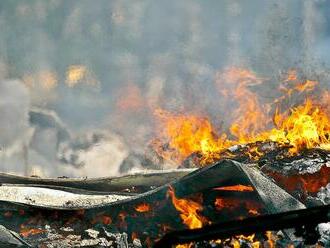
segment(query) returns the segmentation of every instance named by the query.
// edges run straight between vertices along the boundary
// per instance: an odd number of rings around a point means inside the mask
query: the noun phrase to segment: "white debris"
[[[43,207],[65,209],[74,209],[89,208],[103,205],[130,198],[130,196],[122,195],[118,194],[104,195],[92,195],[78,194],[57,190],[39,187],[17,186],[2,185],[0,188],[0,201],[8,201]]]

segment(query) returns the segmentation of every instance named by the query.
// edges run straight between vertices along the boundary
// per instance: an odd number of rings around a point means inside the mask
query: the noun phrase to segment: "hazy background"
[[[141,0],[137,1],[109,0],[0,0],[0,122],[0,142],[3,148],[1,167],[3,171],[50,176],[66,175],[71,176],[103,176],[116,174],[120,163],[132,151],[140,153],[152,135],[152,121],[149,110],[158,106],[175,111],[201,111],[209,114],[216,123],[219,116],[225,116],[229,106],[224,109],[214,82],[216,73],[229,66],[246,67],[267,78],[271,78],[263,89],[262,95],[271,96],[277,76],[290,68],[300,68],[306,76],[320,80],[322,87],[329,87],[330,47],[330,2],[319,0],[271,0],[267,1],[259,0],[215,0],[207,1],[189,0],[175,1]],[[34,108],[44,111],[53,116],[51,125],[29,120],[29,110]],[[71,166],[70,162],[79,164],[80,159],[84,161],[84,167]],[[72,152],[83,151],[71,162]],[[65,152],[70,153],[63,166],[63,157]],[[92,148],[86,144],[98,144]],[[62,134],[68,131],[68,136]]]

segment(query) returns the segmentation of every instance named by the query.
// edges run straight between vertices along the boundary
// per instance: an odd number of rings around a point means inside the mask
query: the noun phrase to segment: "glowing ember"
[[[250,192],[255,190],[251,187],[253,186],[239,185],[235,185],[233,186],[227,186],[214,188],[214,190],[227,191],[239,191],[241,192],[246,191]]]
[[[203,227],[203,225],[208,223],[207,219],[204,217],[200,215],[200,213],[203,209],[202,205],[199,203],[192,200],[186,199],[180,199],[176,198],[173,188],[168,189],[168,194],[171,198],[173,204],[177,211],[181,212],[180,216],[184,224],[190,229],[194,229]]]
[[[141,213],[145,212],[149,212],[151,210],[151,206],[150,205],[146,203],[143,203],[135,207],[135,209],[137,212],[141,212]]]
[[[32,228],[30,229],[26,228],[22,228],[20,232],[20,235],[25,238],[29,237],[30,236],[39,234],[44,233],[45,233],[45,230],[38,229]]]
[[[184,244],[176,245],[176,248],[192,248],[193,246],[193,244],[191,243],[189,244]]]

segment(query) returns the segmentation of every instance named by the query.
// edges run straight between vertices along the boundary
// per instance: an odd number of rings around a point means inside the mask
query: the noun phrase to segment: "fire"
[[[298,78],[297,71],[293,69],[290,69],[287,74],[287,78],[284,80],[285,82],[292,81],[296,81]]]
[[[191,243],[189,244],[184,244],[176,245],[176,248],[192,248],[193,246],[193,244]]]
[[[316,81],[306,80],[305,82],[297,84],[295,87],[296,90],[300,92],[305,92],[312,91],[319,83]]]
[[[230,89],[230,92],[223,95],[232,105],[239,104],[233,114],[233,118],[232,125],[230,129],[232,135],[239,139],[241,143],[245,143],[259,130],[263,129],[268,122],[267,114],[268,108],[261,105],[256,94],[251,91],[251,87],[262,83],[263,79],[257,77],[255,73],[244,68],[231,67],[224,70],[224,72],[217,73],[216,78],[216,86],[218,87],[219,91],[223,93],[223,88]]]
[[[69,67],[66,74],[66,82],[69,87],[73,87],[81,81],[85,76],[87,72],[87,68],[85,66],[81,65],[73,65]]]
[[[45,230],[34,228],[28,228],[22,227],[20,231],[20,235],[25,238],[29,237],[30,236],[39,234],[44,233],[45,233]]]
[[[243,240],[248,241],[251,245],[252,248],[259,248],[260,246],[260,242],[258,241],[254,241],[255,237],[255,234],[254,234],[247,236],[243,235],[239,235],[235,237],[235,238],[239,240]],[[236,248],[237,246],[237,248],[241,247],[240,243],[236,240],[235,241],[237,242],[234,242],[234,247]]]
[[[139,204],[139,205],[135,207],[135,210],[138,212],[144,213],[145,212],[149,212],[151,210],[151,206],[149,204],[145,203],[143,203]]]
[[[330,123],[329,118],[325,112],[319,107],[314,105],[311,100],[307,99],[305,104],[292,109],[289,116],[285,117],[278,115],[276,119],[280,120],[277,127],[265,133],[260,135],[260,140],[264,140],[266,139],[277,142],[281,144],[288,144],[292,146],[291,152],[294,154],[303,149],[310,148],[318,147],[324,145],[328,145],[330,142]]]
[[[221,150],[230,146],[230,142],[223,136],[217,137],[209,119],[193,115],[182,115],[172,114],[163,110],[158,109],[156,113],[160,121],[162,138],[167,142],[170,148],[170,151],[164,150],[160,147],[156,147],[156,151],[162,155],[163,157],[177,162],[181,162],[190,155],[194,153],[198,153],[202,154],[204,161],[208,161],[214,159]]]
[[[180,216],[184,224],[190,229],[194,229],[203,227],[203,225],[208,223],[207,219],[201,215],[200,216],[200,212],[203,210],[203,206],[199,203],[192,200],[186,199],[180,199],[176,198],[173,188],[168,189],[168,194],[171,198],[173,204],[177,211],[181,212]]]
[[[291,147],[288,155],[297,155],[301,150],[319,147],[330,151],[330,111],[328,105],[330,97],[327,91],[320,97],[319,105],[311,98],[306,97],[305,102],[281,113],[280,108],[270,104],[279,104],[290,95],[294,93],[305,94],[315,89],[319,83],[317,81],[307,80],[300,82],[295,70],[288,71],[288,77],[284,81],[287,85],[280,84],[286,95],[282,96],[268,104],[261,104],[257,96],[250,88],[255,85],[262,83],[263,79],[257,77],[255,73],[241,68],[230,68],[217,74],[216,82],[221,94],[226,98],[234,99],[234,103],[238,104],[236,111],[229,118],[233,118],[232,123],[228,128],[219,133],[220,127],[214,127],[210,119],[205,116],[190,114],[175,114],[158,108],[155,112],[159,125],[159,139],[153,143],[155,149],[161,157],[175,162],[180,163],[193,154],[201,155],[200,164],[205,165],[220,159],[223,155],[225,150],[236,144],[252,144],[256,142],[272,141],[281,146]],[[253,160],[260,158],[264,154],[255,146],[250,146],[246,154]],[[274,114],[270,114],[271,108],[275,109]]]
[[[227,186],[214,188],[214,190],[227,191],[235,191],[246,192],[246,191],[250,192],[254,191],[252,187],[253,186],[247,185],[249,186],[243,185],[242,185],[238,184],[240,185]]]

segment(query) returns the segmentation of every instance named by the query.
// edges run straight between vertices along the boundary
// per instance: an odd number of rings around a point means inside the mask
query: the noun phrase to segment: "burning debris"
[[[131,172],[138,169],[139,173],[113,178],[87,178],[83,179],[65,178],[50,179],[13,176],[5,174],[0,174],[0,212],[1,224],[9,229],[3,229],[5,240],[40,247],[150,247],[165,244],[170,236],[177,248],[190,247],[294,247],[310,244],[329,245],[328,217],[324,217],[322,207],[329,204],[330,162],[330,122],[327,93],[323,93],[321,99],[317,99],[309,94],[318,90],[318,81],[301,78],[293,69],[281,81],[277,97],[263,103],[253,89],[268,80],[247,69],[232,67],[218,73],[216,77],[217,87],[221,95],[238,108],[228,119],[232,123],[216,127],[212,118],[204,114],[188,113],[178,114],[156,106],[152,111],[156,119],[155,137],[150,140],[144,154],[139,151],[128,152],[125,142],[118,136],[101,131],[88,132],[82,135],[74,136],[54,113],[38,109],[30,110],[30,124],[35,128],[29,146],[43,155],[52,149],[40,147],[41,140],[55,136],[54,149],[48,155],[66,165],[79,170],[93,169],[89,176],[102,175],[111,160],[113,174]],[[119,105],[124,108],[142,108],[142,95],[129,104],[123,100]],[[315,221],[310,224],[296,218],[295,211],[308,219],[315,215]],[[300,225],[287,222],[287,218],[291,218]],[[293,98],[297,98],[296,104],[289,104]],[[244,229],[245,225],[252,229]]]
[[[98,192],[83,192],[69,188],[56,186],[55,179],[45,190],[40,186],[31,190],[31,186],[25,185],[3,185],[0,189],[6,195],[1,200],[8,203],[3,205],[3,224],[27,237],[30,243],[49,244],[53,242],[49,237],[42,239],[38,236],[50,233],[61,235],[56,237],[60,240],[72,239],[74,235],[83,235],[84,230],[93,229],[88,235],[95,235],[104,228],[111,233],[127,233],[129,242],[139,239],[144,247],[152,244],[163,235],[172,230],[184,229],[186,227],[193,229],[231,220],[237,220],[269,213],[276,213],[305,208],[303,204],[288,194],[259,172],[256,168],[229,160],[224,160],[214,165],[195,171],[167,184],[141,194],[113,193],[109,194]],[[52,195],[56,196],[62,195],[60,200],[51,199]],[[83,240],[75,237],[75,241],[83,242]],[[66,181],[71,179],[62,179],[57,182]],[[67,236],[63,236],[63,231],[67,231]],[[101,241],[92,240],[93,244]],[[17,230],[17,225],[22,228]],[[158,181],[154,181],[157,186]]]
[[[5,173],[0,173],[0,246],[37,247],[155,247],[198,248],[207,247],[254,248],[323,246],[330,247],[329,205],[330,201],[330,102],[328,45],[330,20],[326,12],[329,8],[327,1],[276,1],[264,2],[232,1],[205,3],[198,1],[175,1],[171,4],[143,0],[133,2],[113,0],[100,5],[83,1],[47,1],[13,2],[2,0],[0,11],[0,25],[3,34],[0,39],[0,168]],[[11,76],[21,80],[7,80]]]
[[[317,87],[318,82],[309,80],[299,81],[297,75],[290,72],[280,88],[284,95],[265,108],[256,107],[260,103],[250,88],[262,84],[263,79],[246,70],[231,68],[220,74],[218,80],[234,82],[233,92],[221,92],[236,99],[240,105],[228,133],[221,134],[208,117],[191,114],[175,114],[158,108],[155,112],[159,125],[158,136],[149,143],[146,154],[135,153],[127,154],[121,165],[117,164],[118,171],[125,173],[137,168],[150,171],[115,178],[77,179],[64,178],[50,179],[22,177],[1,174],[0,200],[2,205],[1,224],[20,234],[24,241],[39,247],[149,247],[166,243],[169,237],[174,237],[176,247],[296,247],[316,243],[328,245],[328,224],[319,224],[330,220],[322,213],[311,225],[296,218],[295,211],[309,217],[318,211],[305,209],[329,204],[330,162],[330,126],[328,110],[311,97],[287,111],[280,111],[280,105],[294,94],[307,94]],[[109,144],[117,138],[101,133],[88,133],[83,137],[75,139],[65,132],[65,141],[58,145],[59,155],[63,162],[82,168],[86,167],[91,155],[98,153],[95,144]],[[184,234],[186,229],[190,230],[186,239],[175,239],[176,232]],[[287,222],[288,215],[300,224],[294,225]],[[240,223],[254,227],[250,230],[240,228]],[[271,108],[275,114],[269,118]],[[178,169],[163,170],[174,166]],[[195,240],[195,232],[201,234]],[[34,119],[41,114],[33,113]],[[263,227],[258,218],[265,222]],[[258,123],[267,119],[274,120]],[[254,226],[254,220],[259,224]]]

